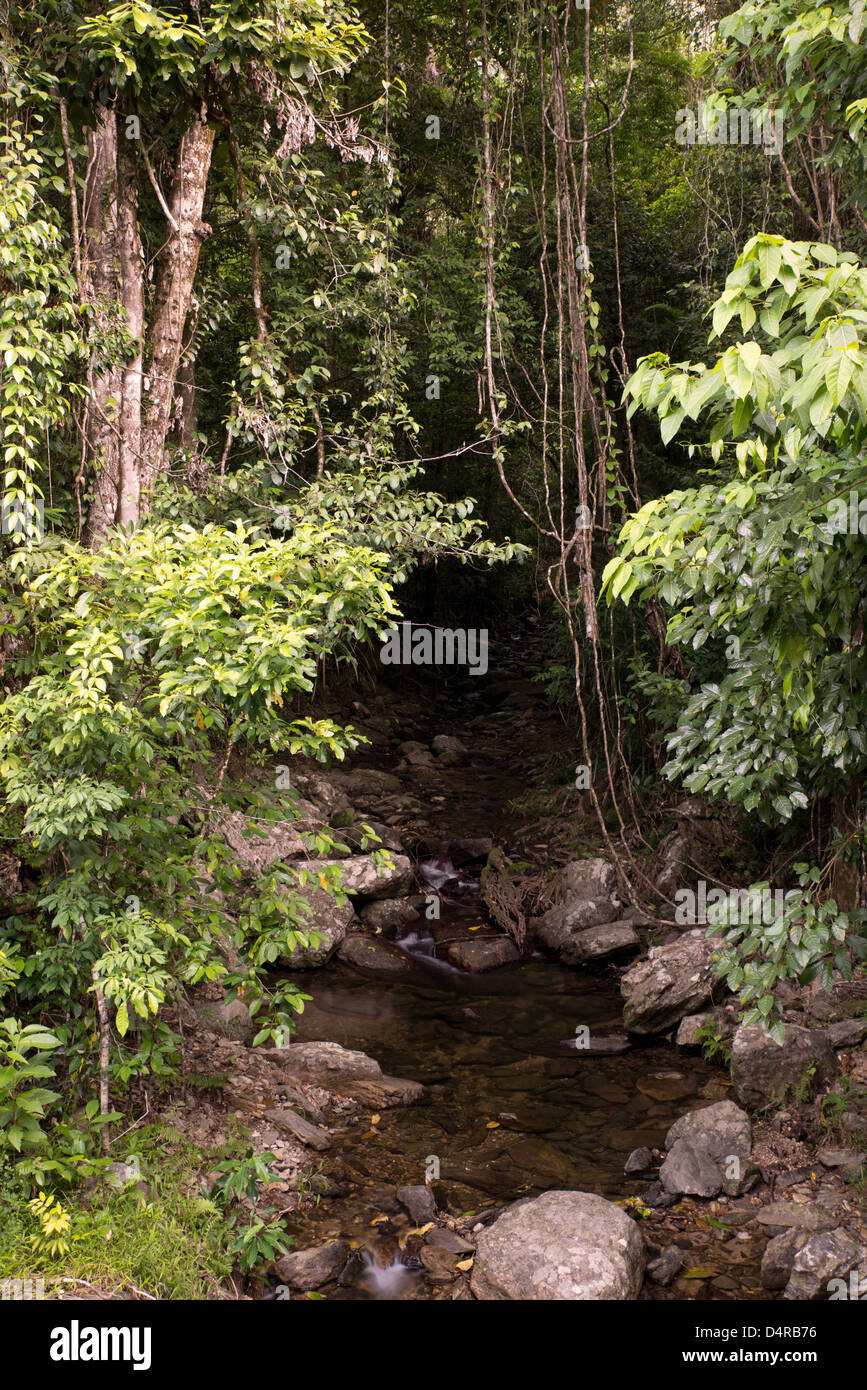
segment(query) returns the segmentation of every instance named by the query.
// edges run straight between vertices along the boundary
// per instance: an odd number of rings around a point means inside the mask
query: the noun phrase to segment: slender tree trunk
[[[146,512],[154,482],[164,467],[166,439],[170,429],[174,389],[181,355],[184,328],[189,310],[200,249],[211,229],[201,218],[209,172],[215,130],[208,125],[204,113],[195,118],[182,137],[177,166],[169,200],[169,210],[174,223],[158,263],[154,307],[148,335],[150,354],[149,381],[141,443],[141,469],[142,509]]]
[[[126,363],[123,370],[121,412],[121,430],[116,521],[121,526],[134,525],[140,518],[140,472],[142,452],[142,399],[144,320],[144,256],[138,228],[138,181],[139,165],[136,140],[120,139],[118,147],[118,238],[121,272],[122,304],[127,316],[129,332],[137,346],[137,351]]]
[[[103,106],[98,106],[96,129],[87,133],[88,159],[82,206],[83,247],[82,252],[82,273],[85,299],[94,306],[95,325],[98,331],[107,330],[114,306],[121,297],[118,254],[117,151],[117,129],[115,114]],[[119,367],[111,365],[101,371],[89,373],[89,391],[84,420],[84,465],[93,469],[93,486],[83,536],[86,545],[97,545],[113,522],[117,503],[122,375]]]
[[[110,1028],[107,1008],[96,968],[92,967],[92,976],[98,1019],[99,1051],[99,1107],[101,1116],[108,1115],[110,1108],[109,1073],[110,1051]],[[110,1157],[110,1137],[107,1124],[102,1126],[101,1133],[101,1146],[105,1157]]]

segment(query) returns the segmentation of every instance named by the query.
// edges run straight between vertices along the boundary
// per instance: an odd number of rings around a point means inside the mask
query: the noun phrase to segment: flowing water
[[[339,1131],[321,1166],[336,1192],[286,1222],[299,1248],[337,1236],[347,1237],[360,1252],[351,1286],[324,1291],[326,1297],[449,1297],[405,1266],[396,1241],[408,1223],[394,1196],[395,1187],[435,1181],[438,1204],[453,1215],[478,1212],[554,1188],[590,1190],[617,1200],[641,1193],[650,1178],[624,1176],[624,1162],[631,1149],[660,1146],[672,1121],[696,1105],[722,1096],[720,1073],[698,1057],[685,1057],[659,1044],[599,1054],[622,1031],[622,1001],[613,971],[582,972],[542,957],[483,974],[462,972],[436,957],[450,934],[491,933],[476,881],[465,869],[457,874],[443,854],[420,865],[420,886],[437,888],[442,896],[439,922],[414,922],[397,944],[408,954],[408,973],[397,979],[370,978],[334,962],[316,973],[293,977],[315,997],[298,1021],[298,1041],[329,1039],[375,1057],[385,1073],[424,1083],[424,1099],[417,1105],[359,1117]],[[463,835],[503,834],[514,780],[495,762],[480,760],[476,768],[442,772],[437,787],[436,826]],[[589,1030],[591,1051],[575,1047],[582,1030]]]

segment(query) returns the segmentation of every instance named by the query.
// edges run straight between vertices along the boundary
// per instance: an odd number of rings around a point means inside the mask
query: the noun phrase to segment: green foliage
[[[863,0],[825,0],[819,5],[801,0],[751,0],[719,21],[718,34],[723,43],[722,61],[716,76],[719,92],[736,106],[773,108],[782,115],[788,142],[809,140],[814,171],[821,176],[845,174],[844,195],[838,215],[845,218],[853,200],[863,202],[867,189],[862,139],[867,113],[867,99],[862,95],[867,75],[867,22]],[[731,88],[736,82],[740,89],[734,97]],[[814,139],[820,129],[821,140]]]
[[[48,1060],[61,1043],[53,1033],[36,1024],[22,1025],[15,1018],[5,1018],[0,1021],[0,1155],[8,1148],[18,1153],[46,1145],[46,1137],[43,1125],[48,1107],[59,1098],[58,1092],[27,1083],[54,1078],[55,1070]]]
[[[714,309],[715,334],[724,332],[733,315],[752,336],[723,350],[713,367],[646,358],[626,386],[633,402],[657,413],[667,438],[706,413],[710,418],[710,453],[721,465],[726,447],[734,455],[713,482],[648,502],[622,529],[619,551],[602,576],[609,599],[655,594],[673,608],[667,638],[695,650],[715,638],[720,676],[694,692],[669,740],[668,776],[683,779],[690,790],[726,799],[772,823],[788,820],[816,797],[832,795],[865,768],[860,632],[864,536],[840,519],[854,492],[867,483],[861,455],[867,421],[867,370],[863,350],[867,311],[867,274],[854,259],[824,246],[761,236],[748,243]]]
[[[61,232],[58,219],[39,193],[47,156],[38,148],[39,128],[25,133],[22,123],[14,120],[0,137],[0,281],[4,287],[0,307],[0,444],[3,460],[3,499],[8,531],[19,544],[32,542],[41,533],[36,502],[44,496],[36,479],[44,466],[47,432],[63,423],[75,388],[68,384],[69,361],[82,351],[76,327],[74,284],[61,252]]]
[[[257,1210],[259,1185],[273,1182],[273,1177],[265,1160],[274,1158],[273,1154],[258,1154],[249,1148],[243,1156],[225,1160],[216,1165],[221,1176],[213,1183],[212,1196],[226,1211],[233,1234],[228,1247],[229,1253],[235,1256],[241,1269],[247,1273],[262,1264],[272,1263],[279,1256],[287,1253],[292,1244],[278,1220],[266,1220],[274,1211],[270,1208]]]
[[[0,1176],[4,1197],[3,1221],[0,1225],[0,1265],[6,1277],[44,1276],[47,1293],[75,1291],[77,1279],[108,1293],[128,1294],[143,1290],[158,1298],[193,1299],[214,1297],[233,1264],[226,1248],[231,1237],[221,1213],[202,1193],[200,1172],[203,1159],[194,1146],[166,1125],[152,1124],[139,1129],[126,1141],[135,1143],[135,1155],[120,1146],[120,1160],[137,1158],[142,1181],[121,1186],[100,1179],[85,1189],[78,1185],[60,1192],[46,1191],[36,1211],[30,1193],[31,1178],[22,1159],[13,1167],[0,1159]],[[66,1234],[59,1232],[69,1249],[57,1255],[51,1251],[52,1237],[39,1217],[39,1209],[57,1213],[58,1207],[69,1222]],[[52,1172],[48,1179],[65,1184],[74,1180]],[[99,1179],[99,1162],[89,1176]]]
[[[867,938],[862,934],[866,913],[842,913],[833,898],[822,899],[818,893],[821,871],[803,864],[794,866],[802,888],[785,893],[782,911],[767,922],[761,912],[744,911],[744,898],[760,903],[762,893],[770,889],[767,883],[752,884],[744,893],[731,896],[728,904],[708,909],[708,935],[721,938],[725,946],[715,954],[714,969],[745,1009],[742,1018],[744,1025],[759,1023],[768,1028],[772,1036],[782,1043],[785,1035],[780,1000],[774,996],[775,985],[787,980],[796,980],[803,986],[817,979],[826,992],[832,989],[835,971],[847,980],[852,978],[852,960],[863,961],[867,954]]]

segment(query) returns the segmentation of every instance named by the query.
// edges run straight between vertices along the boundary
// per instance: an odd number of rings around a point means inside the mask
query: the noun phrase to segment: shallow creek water
[[[400,945],[412,956],[412,971],[406,980],[367,978],[339,964],[293,978],[315,998],[298,1020],[297,1040],[329,1039],[375,1057],[385,1073],[422,1082],[426,1090],[421,1104],[361,1117],[337,1133],[321,1168],[340,1190],[286,1220],[299,1249],[339,1235],[368,1251],[379,1269],[395,1257],[396,1237],[411,1227],[394,1198],[395,1186],[421,1184],[435,1170],[438,1204],[452,1215],[478,1212],[554,1188],[589,1190],[618,1200],[641,1193],[650,1178],[624,1177],[624,1160],[634,1147],[660,1147],[672,1122],[691,1107],[720,1097],[720,1073],[699,1057],[684,1057],[665,1045],[644,1046],[616,1055],[595,1055],[575,1048],[576,1029],[584,1025],[594,1040],[622,1030],[622,999],[611,972],[584,973],[540,957],[484,974],[469,974],[438,960],[427,923],[412,923]],[[423,773],[411,788],[452,834],[506,836],[506,799],[514,790],[514,776],[487,761],[481,748],[476,768],[439,770],[434,783]],[[437,936],[470,928],[491,931],[477,885],[464,869],[461,880],[445,885]],[[418,1278],[409,1297],[451,1297]],[[367,1296],[406,1297],[407,1288],[376,1290],[366,1281]],[[324,1297],[365,1297],[364,1291],[330,1286]]]

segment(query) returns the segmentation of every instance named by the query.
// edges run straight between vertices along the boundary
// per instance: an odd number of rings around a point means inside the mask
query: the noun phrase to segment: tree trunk
[[[99,105],[97,127],[87,135],[88,159],[82,209],[83,239],[82,264],[85,299],[94,306],[95,325],[98,331],[107,330],[115,303],[121,298],[117,249],[118,221],[117,188],[117,132],[115,114]],[[83,539],[87,545],[97,545],[113,522],[116,510],[120,435],[121,369],[113,365],[101,371],[89,373],[89,391],[84,420],[84,466],[94,468],[93,492],[90,499]]]
[[[165,445],[171,422],[174,389],[200,249],[211,228],[201,220],[215,131],[207,123],[204,115],[196,117],[183,135],[169,202],[169,210],[174,223],[158,264],[154,308],[148,335],[150,351],[149,382],[142,439],[140,476],[142,492],[142,510],[147,510],[154,482],[164,467]]]
[[[123,526],[132,526],[140,519],[140,477],[142,454],[142,404],[144,313],[144,256],[138,228],[138,160],[135,140],[120,139],[118,151],[118,237],[121,271],[122,304],[128,318],[128,330],[138,346],[135,354],[123,367],[121,415],[121,434],[116,522]]]

